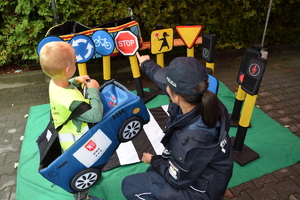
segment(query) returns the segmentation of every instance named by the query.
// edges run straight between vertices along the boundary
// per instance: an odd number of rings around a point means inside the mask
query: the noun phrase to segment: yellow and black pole
[[[232,114],[230,114],[231,126],[232,127],[238,127],[238,123],[240,118],[240,114],[244,101],[246,94],[246,93],[242,88],[241,86],[243,82],[245,75],[247,72],[249,63],[251,58],[257,58],[261,56],[260,49],[262,48],[258,45],[254,45],[253,48],[250,48],[246,49],[246,50],[243,57],[237,79],[237,83],[239,84],[233,109]]]
[[[87,70],[86,63],[78,63],[78,72],[80,76],[87,75]]]
[[[255,104],[257,97],[257,95],[254,95],[246,94],[246,96],[243,109],[241,116],[239,120],[239,124],[237,132],[238,134],[236,135],[235,142],[233,146],[234,150],[237,151],[241,152],[243,148],[244,142],[246,135],[248,127],[249,129],[250,122]]]
[[[216,39],[216,35],[214,34],[206,34],[206,33],[202,35],[202,56],[203,58],[206,62],[206,67],[211,70],[210,74],[214,75],[214,67],[215,53]]]
[[[141,78],[139,67],[136,55],[135,53],[133,56],[129,56],[130,63],[133,76],[134,80],[136,86],[137,94],[139,97],[144,98],[145,96],[143,89]]]
[[[144,95],[148,92],[144,92],[141,79],[141,76],[138,63],[136,56],[136,53],[139,48],[139,41],[136,35],[129,30],[127,29],[122,30],[124,31],[119,31],[115,37],[115,39],[114,37],[116,47],[119,52],[126,56],[129,56],[130,63],[133,76],[137,92],[137,94],[143,101],[145,103],[157,96],[155,95]]]
[[[190,48],[187,48],[187,57],[194,57],[194,46]]]
[[[111,63],[110,56],[103,56],[103,77],[104,81],[109,81],[111,78]]]

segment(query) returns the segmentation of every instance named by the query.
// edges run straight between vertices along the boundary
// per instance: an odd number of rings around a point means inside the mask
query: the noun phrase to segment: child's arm
[[[90,101],[91,109],[86,112],[78,117],[73,121],[84,121],[90,123],[95,123],[99,122],[102,118],[103,112],[103,106],[99,96],[99,85],[97,81],[93,79],[91,79],[88,75],[87,75],[76,77],[68,81],[78,87],[80,83],[86,83],[88,88],[88,97]],[[72,111],[82,102],[80,101],[73,101],[69,109]],[[88,79],[90,79],[90,82],[85,81]]]
[[[97,88],[89,88],[88,91],[89,96],[88,97],[90,101],[91,109],[87,111],[75,119],[82,121],[84,121],[90,123],[95,123],[99,122],[102,118],[103,112],[103,106],[99,96],[99,89]],[[71,112],[72,111],[81,103],[83,103],[80,101],[73,101],[70,107]]]

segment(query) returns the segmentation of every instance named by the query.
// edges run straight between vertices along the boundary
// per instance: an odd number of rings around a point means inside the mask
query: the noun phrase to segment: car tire
[[[100,179],[101,175],[100,171],[98,169],[94,168],[89,168],[81,171],[76,174],[71,181],[71,189],[75,191],[76,192],[80,192],[88,189],[89,188]]]
[[[123,122],[123,123],[119,131],[119,141],[122,142],[126,142],[131,140],[137,136],[141,131],[143,127],[143,122],[141,118],[139,117],[132,117]]]

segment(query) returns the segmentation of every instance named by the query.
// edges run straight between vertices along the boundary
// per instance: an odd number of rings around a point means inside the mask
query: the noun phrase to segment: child
[[[51,80],[49,86],[49,95],[52,117],[53,115],[54,124],[56,128],[66,121],[71,113],[80,103],[85,102],[91,104],[91,109],[78,117],[70,121],[62,127],[58,134],[59,139],[62,150],[65,151],[88,130],[88,123],[98,123],[102,118],[103,110],[103,106],[100,100],[99,93],[99,86],[98,82],[87,75],[72,78],[76,70],[76,56],[74,48],[68,42],[49,42],[43,46],[40,52],[40,61],[41,67],[44,73],[51,77]],[[79,90],[77,88],[83,83],[87,84],[89,99],[85,99]],[[88,190],[74,194],[75,199],[86,199]],[[92,199],[96,200],[100,198],[93,197]],[[91,81],[87,82],[88,78]]]

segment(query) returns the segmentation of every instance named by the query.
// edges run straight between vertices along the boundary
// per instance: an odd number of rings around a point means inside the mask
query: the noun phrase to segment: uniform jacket
[[[230,123],[226,107],[219,101],[220,119],[214,128],[207,127],[203,122],[202,117],[199,113],[197,105],[190,113],[182,114],[179,106],[171,102],[168,109],[170,117],[165,130],[165,135],[161,141],[165,147],[164,152],[160,155],[153,156],[151,162],[152,166],[166,181],[161,194],[161,200],[214,199],[222,199],[232,174],[233,164],[233,152],[230,140],[228,134]],[[142,68],[147,75],[165,92],[166,85],[155,80],[155,73],[160,67],[152,61],[146,61],[142,63]]]

